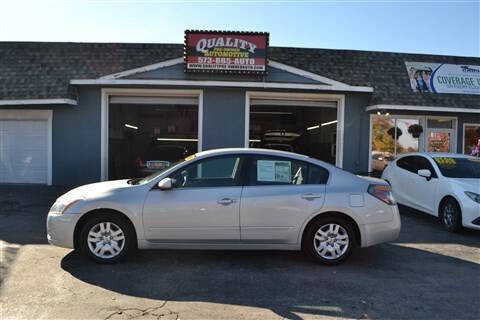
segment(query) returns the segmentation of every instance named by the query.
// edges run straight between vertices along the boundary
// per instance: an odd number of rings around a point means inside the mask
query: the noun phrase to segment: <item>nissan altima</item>
[[[302,155],[281,151],[262,149],[239,149],[220,149],[200,152],[145,178],[103,182],[86,185],[72,190],[58,198],[49,211],[47,222],[48,241],[53,245],[76,249],[97,262],[112,263],[120,260],[136,249],[187,249],[302,250],[316,261],[326,264],[335,264],[345,260],[353,248],[370,246],[394,240],[398,237],[401,225],[398,210],[388,184],[378,179],[359,177],[321,161]]]

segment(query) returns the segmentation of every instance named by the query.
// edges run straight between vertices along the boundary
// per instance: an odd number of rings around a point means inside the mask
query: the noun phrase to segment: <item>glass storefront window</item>
[[[370,160],[372,175],[379,177],[385,168],[397,155],[412,152],[418,152],[420,149],[420,133],[414,131],[414,126],[420,126],[420,119],[401,118],[378,116],[372,116],[372,151]]]
[[[428,152],[450,152],[451,140],[451,136],[450,132],[436,131],[430,131],[428,136],[427,149]]]
[[[263,104],[250,106],[249,143],[250,147],[274,149],[298,153],[306,155],[334,164],[336,163],[336,141],[337,119],[337,109],[335,105],[331,107],[286,105],[285,101],[281,101],[277,104],[273,103],[268,105]]]
[[[397,128],[401,130],[402,134],[397,138],[396,155],[413,152],[419,152],[419,136],[411,129],[420,125],[420,121],[417,119],[397,119],[396,122]]]
[[[449,129],[453,129],[453,120],[451,119],[429,119],[428,118],[427,123],[428,128],[432,128]]]
[[[371,174],[375,176],[379,176],[389,162],[400,154],[423,151],[432,152],[454,152],[456,133],[456,121],[454,118],[430,116],[406,116],[396,115],[390,116],[372,115],[371,148],[372,151],[370,161]],[[470,142],[474,138],[473,129],[468,132]],[[467,152],[467,143],[464,151]]]
[[[388,164],[393,158],[395,154],[395,131],[389,131],[395,128],[395,119],[388,118],[379,116],[372,117],[372,143],[371,166],[373,172],[377,173],[381,173]],[[393,132],[393,135],[389,134],[388,131]]]
[[[180,105],[109,103],[109,179],[120,179],[146,176],[169,166],[173,163],[189,155],[197,152],[198,138],[198,105]]]
[[[471,155],[480,156],[480,154],[477,154],[477,150],[476,148],[478,145],[478,150],[480,150],[480,124],[465,124],[464,127],[464,148],[463,153],[469,155]]]

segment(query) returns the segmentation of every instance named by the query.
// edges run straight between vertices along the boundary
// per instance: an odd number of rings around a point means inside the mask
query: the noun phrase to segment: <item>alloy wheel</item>
[[[89,231],[87,241],[89,250],[96,256],[102,259],[110,259],[120,254],[124,248],[125,244],[125,236],[123,230],[116,224],[112,222],[100,222],[93,226]]]
[[[345,228],[338,224],[334,223],[329,223],[320,227],[315,234],[314,239],[314,247],[318,255],[325,259],[330,260],[338,259],[346,253],[348,249],[349,245],[349,237],[347,232]]]
[[[455,221],[455,209],[452,203],[447,203],[444,208],[443,217],[443,221],[446,226],[451,227],[454,225]]]

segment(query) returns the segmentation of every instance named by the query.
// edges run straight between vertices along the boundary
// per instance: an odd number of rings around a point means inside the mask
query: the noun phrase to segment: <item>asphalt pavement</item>
[[[74,251],[51,246],[46,242],[45,220],[49,206],[66,188],[31,186],[0,186],[0,319],[274,319],[349,318],[374,319],[478,319],[480,314],[480,232],[466,230],[459,234],[450,234],[443,230],[435,218],[405,208],[401,208],[402,230],[398,241],[355,251],[343,265],[329,267],[315,264],[298,252],[250,251],[141,251],[120,264],[110,265],[98,265],[83,258]]]

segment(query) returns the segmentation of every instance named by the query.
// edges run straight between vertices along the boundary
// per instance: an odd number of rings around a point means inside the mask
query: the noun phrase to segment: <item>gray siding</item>
[[[100,107],[101,99],[100,88],[86,87],[79,90],[78,106],[73,106],[66,108],[55,108],[53,114],[53,150],[52,154],[53,162],[52,166],[53,170],[53,185],[79,185],[99,181],[100,177],[101,113]]]
[[[364,173],[368,172],[368,164],[369,158],[368,154],[369,150],[369,114],[365,112],[369,97],[369,95],[352,93],[346,95],[345,99],[344,122],[343,162],[343,168],[348,171],[356,173]]]
[[[244,147],[245,125],[245,91],[238,89],[205,89],[203,99],[203,150],[228,147]]]

